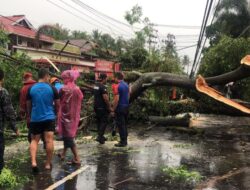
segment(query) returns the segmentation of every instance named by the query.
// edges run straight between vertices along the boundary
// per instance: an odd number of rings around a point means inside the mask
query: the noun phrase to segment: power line
[[[93,12],[91,13],[95,12],[95,13],[100,15],[104,18],[111,20],[112,20],[112,21],[125,26],[131,28],[131,25],[124,23],[105,14],[88,5],[87,4],[82,2],[83,1],[77,0],[70,0],[77,4],[81,6],[86,8],[88,10]],[[141,28],[136,28],[139,29],[141,30]]]
[[[58,0],[61,2],[65,5],[73,9],[81,14],[82,14],[87,17],[101,25],[102,25],[104,24],[102,23],[97,20],[96,20],[90,16],[86,14],[83,12],[82,12],[71,5],[67,3],[62,0]],[[107,26],[104,25],[106,28]]]
[[[192,67],[189,78],[193,77],[194,73],[194,69],[197,63],[197,59],[200,49],[202,41],[204,36],[205,30],[209,16],[210,16],[211,9],[213,2],[213,0],[210,1],[208,0],[207,1],[204,14],[203,18],[202,25],[200,33],[198,42],[196,50],[194,59]]]
[[[205,41],[203,43],[200,53],[197,63],[194,70],[194,74],[196,72],[200,63],[202,52],[205,46],[207,39],[208,39],[206,35]],[[213,17],[211,21],[210,25],[212,25],[214,21],[216,13],[217,13],[219,5],[220,5],[221,0],[219,0],[217,4],[214,12]]]
[[[114,23],[112,23],[109,21],[110,19],[108,20],[103,17],[101,13],[93,8],[89,8],[89,6],[85,4],[80,1],[76,1],[72,0],[71,1],[82,8],[86,10],[92,14],[99,18],[103,21],[104,21],[109,24],[110,24],[115,27],[118,28],[124,32],[126,33],[129,31],[126,31],[123,29],[114,25]],[[131,27],[132,26],[128,25],[130,28],[131,30]]]
[[[190,48],[197,46],[197,44],[193,44],[195,45],[185,46],[182,48],[175,50],[178,51],[179,51]]]
[[[88,24],[96,26],[98,28],[102,28],[102,27],[99,26],[93,23],[92,23],[89,21],[85,19],[84,19],[81,17],[66,9],[61,6],[56,4],[50,0],[45,0],[47,1],[60,9],[65,10],[63,11],[67,12],[72,15],[83,21],[88,23]],[[103,29],[104,30],[108,32],[110,32],[108,30],[103,28]]]
[[[196,45],[198,41],[174,41],[179,44],[192,43],[196,43]]]
[[[194,59],[191,70],[190,74],[190,78],[191,78],[193,74],[193,70],[195,65],[198,54],[200,47],[202,37],[203,39],[202,33],[203,35],[204,25],[205,21],[207,16],[208,16],[208,12],[209,0],[207,0],[205,9],[202,22],[201,28],[198,40],[198,42],[196,50]]]
[[[191,29],[198,29],[202,26],[195,26],[181,25],[174,25],[160,24],[153,23],[153,26],[160,27],[174,28],[178,28]]]
[[[197,37],[200,35],[198,34],[177,34],[173,36],[177,37]],[[167,35],[163,34],[158,35],[161,37],[167,37]]]
[[[102,22],[101,22],[87,14],[81,11],[68,3],[67,3],[64,1],[62,0],[58,0],[60,1],[67,6],[73,9],[81,14],[82,14],[94,21],[101,25],[102,25],[108,28],[109,30],[110,28],[110,26],[106,25]],[[114,33],[113,30],[117,29],[121,30],[119,32],[118,30],[116,31],[120,33],[121,31],[126,33],[127,31],[124,30],[114,26],[115,29],[111,29],[111,32]],[[113,24],[112,23],[108,23],[111,24],[113,27]]]

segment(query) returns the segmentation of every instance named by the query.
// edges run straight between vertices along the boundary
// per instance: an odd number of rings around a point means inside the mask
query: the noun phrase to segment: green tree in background
[[[250,54],[250,38],[233,38],[225,36],[219,41],[219,43],[208,49],[208,51],[204,54],[199,71],[199,74],[201,74],[206,77],[214,76],[229,72],[239,67],[241,59],[248,54]],[[250,80],[248,79],[244,79],[244,80],[237,82],[235,86],[236,87],[239,98],[250,101]]]
[[[56,40],[66,40],[70,38],[69,36],[70,34],[70,30],[57,23],[53,25],[43,25],[38,28],[39,33],[53,37]]]
[[[215,22],[211,25],[207,27],[206,32],[206,36],[210,39],[212,44],[217,43],[221,36],[223,35],[227,35],[236,38],[240,36],[243,37],[249,37],[250,33],[250,9],[247,0],[222,0],[218,6],[217,12],[215,16]]]
[[[80,39],[89,40],[90,38],[90,37],[86,31],[73,30],[71,33],[70,37],[69,35],[70,39]]]
[[[36,73],[30,66],[33,66],[32,62],[29,57],[24,54],[13,54],[15,55],[11,55],[19,61],[15,62],[6,58],[1,56],[0,59],[0,68],[4,70],[5,74],[5,79],[4,86],[9,92],[12,98],[13,104],[14,102],[15,107],[17,107],[19,99],[19,92],[22,86],[22,79],[23,73],[27,71],[31,72]],[[2,30],[0,30],[0,52],[5,54],[9,54],[8,53],[6,48],[9,41],[8,35]]]

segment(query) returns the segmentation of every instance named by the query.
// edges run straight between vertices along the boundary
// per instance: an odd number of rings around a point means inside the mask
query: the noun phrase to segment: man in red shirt
[[[28,116],[27,118],[27,109],[26,105],[27,95],[29,88],[35,84],[36,82],[32,77],[32,73],[28,72],[25,72],[23,75],[23,86],[20,91],[20,97],[19,101],[20,105],[20,115],[22,119],[26,119],[27,125],[28,129],[29,128],[30,120]],[[31,142],[31,137],[29,132],[28,135],[28,141]]]

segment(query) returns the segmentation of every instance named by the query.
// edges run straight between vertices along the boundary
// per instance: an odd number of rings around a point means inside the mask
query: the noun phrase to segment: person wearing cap
[[[60,81],[58,78],[54,77],[53,76],[50,80],[50,83],[57,89],[58,93],[63,86],[62,82],[61,84]]]
[[[104,144],[106,140],[106,139],[104,136],[105,131],[108,123],[108,118],[109,114],[112,110],[111,111],[111,106],[109,100],[107,89],[107,88],[105,85],[107,81],[107,76],[105,73],[101,73],[99,77],[99,82],[97,83],[96,84],[94,88],[94,109],[96,114],[97,126],[98,132],[98,136],[96,140],[97,141],[101,144]]]
[[[32,77],[32,73],[28,72],[25,72],[23,75],[23,86],[20,91],[19,103],[20,109],[20,116],[22,119],[26,119],[26,123],[28,128],[29,128],[30,122],[30,120],[27,113],[27,108],[26,103],[27,95],[29,88],[35,84],[36,82]],[[28,141],[31,142],[31,136],[29,131],[28,134]]]

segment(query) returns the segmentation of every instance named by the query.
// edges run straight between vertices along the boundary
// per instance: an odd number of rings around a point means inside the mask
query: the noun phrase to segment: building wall
[[[94,70],[95,63],[93,62],[82,60],[81,59],[77,57],[69,56],[62,55],[58,56],[58,52],[39,52],[39,50],[19,49],[17,48],[16,52],[24,53],[28,55],[31,59],[36,60],[48,58],[50,60],[62,71],[69,69],[76,69],[80,71],[78,72],[88,73],[93,70]],[[51,65],[46,61],[43,63],[39,63],[39,65],[45,64],[46,65]]]

